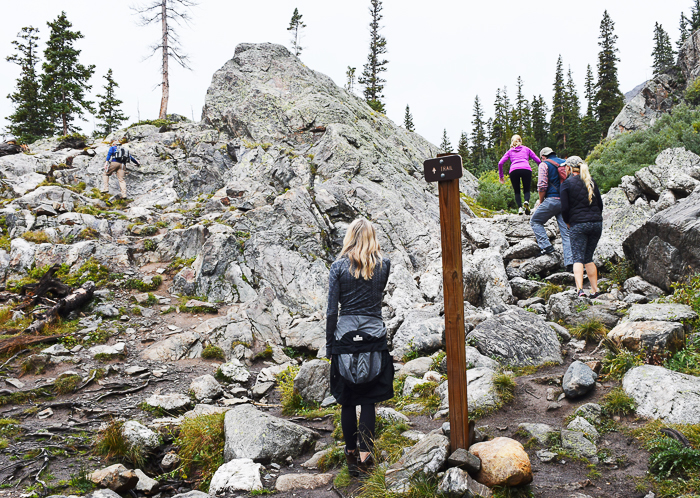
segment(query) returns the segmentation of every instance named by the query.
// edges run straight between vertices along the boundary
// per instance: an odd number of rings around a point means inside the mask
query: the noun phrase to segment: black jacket
[[[589,202],[588,193],[586,186],[579,175],[570,175],[567,179],[561,186],[560,193],[562,212],[562,216],[565,222],[570,225],[591,222],[603,222],[602,218],[603,204],[601,195],[595,182],[593,182],[594,192],[593,202]]]

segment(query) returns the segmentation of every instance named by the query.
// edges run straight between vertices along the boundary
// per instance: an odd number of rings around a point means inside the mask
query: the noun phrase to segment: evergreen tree
[[[597,92],[595,97],[599,124],[604,136],[606,136],[609,127],[624,106],[624,97],[619,88],[616,63],[620,61],[616,54],[618,50],[615,45],[618,37],[614,33],[614,23],[608,14],[606,9],[600,25],[599,45],[601,49],[598,60],[598,81],[596,85]]]
[[[469,163],[470,159],[469,154],[469,143],[467,134],[462,130],[458,144],[457,153],[461,156],[463,165],[466,168]]]
[[[691,8],[691,16],[689,20],[690,34],[691,34],[700,28],[700,0],[694,0],[693,6]]]
[[[520,135],[525,141],[525,137],[530,138],[532,134],[532,129],[530,105],[523,92],[523,84],[522,79],[519,75],[517,82],[517,91],[515,103],[513,109],[513,122],[512,127],[514,132]]]
[[[581,124],[582,134],[583,150],[586,155],[591,152],[600,139],[600,133],[596,119],[595,96],[595,85],[592,70],[589,64],[587,68],[585,83],[585,91],[584,95],[587,102],[586,114],[583,116]]]
[[[116,98],[114,89],[120,86],[114,81],[111,67],[104,77],[108,82],[104,87],[104,95],[96,95],[100,100],[98,104],[98,111],[96,115],[102,121],[98,126],[98,130],[105,135],[107,135],[118,129],[122,122],[128,119],[119,108],[123,102]]]
[[[295,8],[288,28],[287,29],[288,31],[292,31],[292,46],[294,55],[298,57],[302,53],[303,48],[300,44],[301,38],[301,30],[306,27],[302,20],[303,15],[299,14],[298,8]]]
[[[381,13],[383,8],[381,0],[371,0],[371,6],[369,10],[371,15],[370,32],[370,47],[367,62],[364,66],[363,72],[359,79],[359,83],[365,86],[364,92],[365,98],[372,109],[379,112],[385,112],[384,105],[381,99],[384,97],[382,92],[386,81],[380,76],[382,72],[387,70],[386,66],[389,62],[382,57],[386,52],[386,40],[383,36],[379,34],[381,27],[379,23],[383,17]]]
[[[406,130],[411,132],[415,131],[412,114],[411,115],[410,109],[408,103],[406,106],[404,120],[404,126]]]
[[[573,77],[571,70],[569,69],[567,77],[566,92],[566,109],[565,107],[566,118],[567,146],[566,151],[567,155],[575,155],[584,156],[581,128],[580,103]]]
[[[64,135],[68,134],[69,129],[79,129],[71,124],[76,117],[83,117],[83,111],[93,112],[92,102],[86,99],[86,93],[90,91],[91,87],[88,82],[94,72],[95,65],[85,66],[79,63],[78,59],[81,52],[73,47],[74,42],[84,37],[79,31],[71,31],[72,24],[68,21],[65,12],[62,12],[54,22],[47,23],[50,28],[50,34],[44,54],[45,62],[43,63],[42,90],[47,107],[49,115],[53,124],[58,124]]]
[[[654,48],[652,53],[654,74],[661,74],[673,66],[675,62],[675,55],[670,40],[669,36],[660,24],[655,22],[654,37]]]
[[[30,143],[49,134],[51,125],[46,116],[44,103],[42,99],[40,83],[36,68],[39,61],[39,56],[37,52],[38,29],[30,26],[22,28],[21,32],[17,35],[18,39],[12,42],[16,49],[16,53],[6,58],[10,62],[17,64],[21,72],[16,81],[16,91],[7,97],[15,104],[15,112],[8,117],[9,122],[8,131],[24,142]]]
[[[351,93],[354,93],[354,89],[355,79],[356,68],[348,66],[346,72],[347,81],[346,82],[345,89]]]
[[[677,49],[680,50],[682,46],[685,42],[691,33],[690,34],[689,27],[689,21],[683,12],[681,14],[679,26],[679,30],[680,34],[679,39],[676,43]]]
[[[565,157],[567,146],[567,119],[568,115],[567,108],[568,104],[567,99],[567,91],[565,85],[563,71],[563,62],[560,54],[557,63],[554,85],[554,93],[550,126],[550,145],[561,157]]]
[[[547,117],[548,109],[546,103],[541,94],[537,97],[533,96],[532,103],[532,133],[536,146],[535,146],[537,154],[543,148],[547,146],[549,130],[548,131]]]
[[[485,127],[484,116],[479,97],[476,95],[473,108],[471,142],[471,164],[473,168],[471,172],[478,177],[479,175],[480,166],[486,162],[487,136]]]
[[[442,141],[439,147],[442,153],[448,153],[448,154],[453,152],[452,146],[447,135],[446,130],[445,128],[443,131]]]
[[[496,99],[494,105],[494,116],[492,126],[491,138],[493,151],[493,155],[498,156],[502,155],[510,147],[510,140],[512,135],[511,124],[512,111],[507,93],[507,89],[505,86],[503,90],[497,89]]]

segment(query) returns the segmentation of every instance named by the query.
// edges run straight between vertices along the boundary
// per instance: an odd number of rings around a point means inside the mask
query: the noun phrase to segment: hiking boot
[[[555,251],[554,247],[550,245],[550,246],[545,249],[542,249],[541,251],[541,255],[547,255],[552,253]]]
[[[523,215],[524,213],[524,211],[522,207],[520,207],[518,211],[519,216],[520,215]]]
[[[577,292],[577,297],[580,298],[584,298],[588,297],[583,289],[578,289]]]
[[[349,474],[353,477],[359,477],[358,457],[358,453],[356,449],[351,452],[349,452],[346,447],[344,450]]]
[[[524,209],[526,215],[530,215],[530,212],[529,201],[525,201],[523,205]]]
[[[360,473],[365,474],[369,474],[374,466],[374,462],[372,454],[370,453],[365,460],[358,458],[358,465]]]
[[[598,297],[603,293],[599,292],[592,292],[588,297],[593,299]]]

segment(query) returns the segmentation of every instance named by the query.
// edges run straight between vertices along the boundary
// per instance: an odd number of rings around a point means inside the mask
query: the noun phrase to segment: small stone
[[[323,400],[321,404],[321,408],[325,408],[337,404],[337,401],[332,395],[327,397]]]
[[[413,430],[408,430],[402,433],[401,432],[401,436],[410,440],[413,441],[417,442],[421,440],[425,437],[425,434],[419,431]]]
[[[117,464],[95,471],[88,477],[92,482],[99,486],[110,489],[118,493],[122,493],[135,488],[139,480],[138,476],[131,470],[129,470],[121,464]]]
[[[332,451],[329,449],[324,449],[326,450],[317,451],[310,459],[300,465],[307,469],[314,470],[318,468],[318,463],[322,457],[330,453]],[[278,468],[274,470],[279,470]]]
[[[580,416],[578,416],[567,425],[567,429],[570,430],[582,432],[593,439],[595,441],[597,441],[599,437],[599,434],[596,428],[585,419]]]
[[[449,438],[450,436],[450,422],[444,422],[441,428],[443,433],[443,434]]]
[[[479,458],[463,448],[459,448],[448,457],[448,466],[461,468],[472,474],[476,474],[481,468],[481,462]]]
[[[145,404],[152,408],[158,408],[168,412],[175,412],[183,410],[191,406],[192,402],[189,397],[178,393],[172,393],[174,394],[158,395],[153,395],[145,400]]]
[[[273,462],[273,463],[270,464],[270,467],[277,471],[279,471],[281,468],[282,467],[278,464]]]
[[[143,373],[148,372],[148,369],[145,367],[134,365],[135,366],[131,366],[124,370],[124,373],[131,376],[135,375],[139,375]]]
[[[232,358],[231,360],[218,367],[218,372],[223,378],[229,382],[235,382],[244,383],[248,381],[250,377],[250,373],[238,359]]]
[[[597,375],[589,366],[579,361],[574,361],[567,370],[562,381],[562,388],[567,398],[576,398],[585,394],[594,388]]]
[[[249,492],[253,490],[261,490],[263,487],[260,478],[260,472],[262,465],[247,458],[233,459],[219,467],[213,477],[209,489],[210,496],[223,496],[238,491]]]
[[[324,474],[287,474],[283,475],[278,478],[275,486],[277,491],[282,492],[305,489],[314,489],[326,485],[331,482],[334,474],[326,473]]]
[[[560,402],[566,398],[566,394],[565,393],[561,393],[557,398],[557,402]]]
[[[64,356],[72,354],[69,350],[67,350],[63,344],[56,344],[52,346],[41,351],[41,354],[45,354],[55,356]]]
[[[131,446],[145,449],[152,450],[159,446],[160,442],[160,437],[155,432],[138,422],[133,420],[125,422],[122,428],[122,434]]]
[[[21,389],[25,386],[24,382],[14,378],[5,378],[5,382],[10,385],[16,388],[17,389]]]
[[[216,304],[192,299],[188,300],[184,306],[186,309],[191,310],[196,308],[201,309],[205,312],[210,313],[218,313],[218,307]]]
[[[550,402],[547,407],[547,411],[557,410],[558,409],[562,407],[563,406],[559,403],[555,402]]]
[[[221,397],[223,394],[223,389],[213,376],[206,374],[208,375],[203,375],[192,380],[189,390],[199,402],[207,398],[214,399]]]
[[[148,293],[137,293],[139,294],[132,295],[131,298],[133,300],[137,303],[141,305],[145,304],[148,301],[149,297]]]
[[[169,469],[173,468],[179,464],[181,460],[179,456],[174,452],[168,452],[163,458],[161,462],[161,466],[165,469]]]
[[[120,318],[121,321],[124,322],[129,321],[130,319],[128,315],[122,315]]]
[[[556,459],[558,455],[555,453],[551,451],[546,449],[544,449],[537,451],[536,454],[542,463],[548,463]]]
[[[444,474],[438,488],[438,493],[445,498],[457,498],[478,496],[484,498],[492,498],[492,491],[487,487],[477,482],[470,477],[468,473],[458,468],[454,467],[447,470]]]
[[[36,414],[39,419],[45,419],[50,417],[53,416],[53,410],[50,408],[48,408]]]
[[[438,384],[442,382],[442,376],[437,372],[433,371],[429,371],[423,376],[423,380],[425,381],[438,383]]]
[[[143,471],[139,469],[135,469],[134,472],[139,479],[135,489],[138,491],[141,491],[146,494],[152,494],[160,485],[160,483],[146,475]]]

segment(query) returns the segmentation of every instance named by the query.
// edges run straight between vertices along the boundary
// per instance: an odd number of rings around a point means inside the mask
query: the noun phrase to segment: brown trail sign
[[[447,364],[451,451],[461,448],[468,449],[472,440],[473,424],[469,424],[467,394],[463,285],[459,179],[462,175],[462,157],[454,154],[444,154],[424,162],[424,174],[427,182],[438,182],[441,234],[446,346],[446,360]]]

